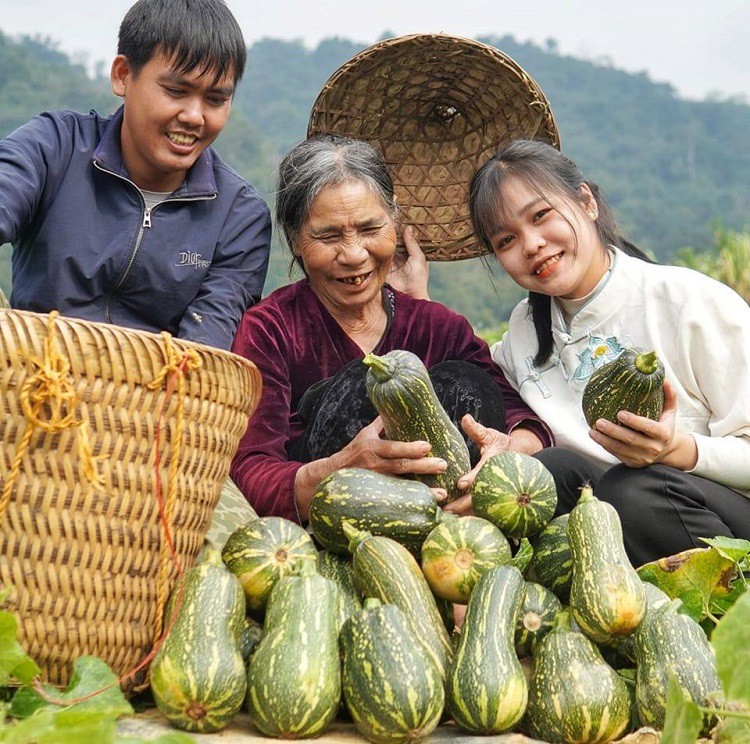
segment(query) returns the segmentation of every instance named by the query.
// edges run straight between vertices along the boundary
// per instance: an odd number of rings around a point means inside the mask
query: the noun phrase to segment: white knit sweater
[[[492,356],[530,407],[549,424],[559,446],[570,448],[605,465],[618,461],[590,438],[581,407],[582,390],[593,371],[628,346],[654,350],[665,365],[666,377],[674,386],[678,394],[677,430],[691,433],[698,447],[698,460],[693,473],[738,490],[750,498],[750,306],[730,288],[695,271],[679,267],[650,264],[614,250],[612,271],[608,281],[573,318],[568,328],[556,301],[552,301],[553,355],[540,369],[533,364],[537,343],[527,299],[513,310],[508,331],[501,342],[492,346]]]

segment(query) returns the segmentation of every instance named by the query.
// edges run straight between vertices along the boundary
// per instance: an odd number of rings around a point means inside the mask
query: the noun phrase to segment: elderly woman
[[[367,352],[382,354],[398,348],[413,352],[426,364],[440,400],[456,422],[467,412],[486,425],[507,432],[506,447],[531,452],[551,443],[545,427],[520,398],[491,360],[487,344],[474,335],[468,321],[440,304],[408,296],[385,283],[393,270],[397,238],[397,210],[392,183],[382,158],[368,143],[323,135],[298,144],[280,164],[276,211],[277,222],[306,278],[279,289],[244,314],[232,350],[254,361],[263,376],[263,393],[231,468],[231,477],[260,516],[277,515],[304,523],[317,484],[328,474],[343,467],[360,467],[394,475],[440,473],[447,463],[430,455],[428,442],[394,442],[381,438],[381,423],[367,398],[364,382],[366,366],[360,361]],[[420,250],[408,231],[404,237],[408,251]]]

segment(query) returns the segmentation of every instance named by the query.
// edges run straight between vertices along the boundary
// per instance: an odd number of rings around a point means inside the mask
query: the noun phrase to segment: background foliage
[[[518,42],[511,36],[479,37],[516,60],[540,85],[550,101],[560,131],[563,148],[604,191],[618,215],[625,234],[661,261],[675,262],[679,250],[682,262],[731,278],[739,269],[718,265],[716,256],[729,241],[746,241],[750,215],[750,150],[747,146],[747,133],[750,129],[750,106],[739,100],[688,101],[680,99],[669,85],[653,83],[645,73],[633,74],[614,69],[605,59],[597,63],[560,55],[552,38],[543,46]],[[329,75],[367,45],[340,38],[329,38],[311,50],[300,42],[265,39],[250,46],[248,70],[238,90],[230,124],[217,142],[218,150],[273,202],[273,174],[280,155],[305,136],[308,115],[316,97]],[[111,95],[104,65],[93,79],[61,53],[49,39],[32,38],[12,39],[0,32],[0,137],[42,110],[58,108],[113,110],[119,102]],[[490,333],[505,320],[522,293],[491,261],[473,260],[431,266],[431,296],[465,314],[479,330]],[[275,243],[265,292],[289,281],[289,258],[284,248]],[[10,289],[9,251],[0,251],[0,288]],[[729,253],[742,256],[734,243]]]

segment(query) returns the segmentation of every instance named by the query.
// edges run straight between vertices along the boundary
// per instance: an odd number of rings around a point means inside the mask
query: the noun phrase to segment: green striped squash
[[[150,683],[157,707],[173,726],[190,732],[209,733],[225,728],[241,708],[246,689],[245,669],[239,643],[245,614],[245,603],[240,583],[223,565],[218,551],[208,550],[203,563],[189,569],[176,585],[169,602],[164,626],[170,631],[156,653],[150,668]]]
[[[321,575],[335,583],[338,588],[338,626],[340,630],[346,620],[353,615],[359,612],[362,608],[362,603],[354,584],[353,568],[351,555],[343,556],[324,550],[318,553],[317,567]]]
[[[303,561],[297,574],[286,575],[277,582],[271,593],[266,612],[263,636],[250,660],[247,673],[247,709],[252,723],[263,735],[280,738],[307,738],[321,735],[336,715],[341,697],[341,680],[338,641],[338,601],[336,585],[319,574],[313,562]]]
[[[524,596],[515,631],[515,648],[519,656],[528,656],[532,655],[539,642],[553,627],[555,616],[562,608],[562,604],[555,594],[543,586],[533,582],[526,582],[524,588]]]
[[[519,570],[511,566],[499,566],[487,570],[479,579],[473,590],[449,678],[447,693],[447,707],[455,722],[466,731],[481,735],[497,734],[511,730],[523,717],[527,705],[528,689],[524,674],[514,650],[514,633],[524,594],[524,582]]]
[[[655,352],[632,348],[625,350],[615,359],[596,370],[589,379],[584,389],[582,397],[582,408],[588,425],[593,428],[597,419],[604,419],[617,423],[617,412],[621,410],[629,411],[641,416],[658,420],[662,412],[664,399],[663,386],[665,375],[664,367]]]
[[[507,451],[488,458],[478,471],[471,490],[472,506],[475,515],[487,519],[498,527],[507,537],[518,539],[531,536],[542,530],[552,517],[557,505],[557,492],[552,474],[540,461],[526,454]]]
[[[389,537],[406,546],[417,557],[425,538],[439,521],[443,513],[437,503],[434,493],[422,482],[395,477],[360,468],[345,468],[333,472],[322,480],[316,489],[309,510],[310,525],[317,540],[327,550],[349,556],[348,541],[343,531],[343,523],[348,522],[358,529]]]
[[[272,516],[257,519],[236,529],[229,537],[222,551],[222,559],[231,572],[239,579],[245,594],[248,610],[252,612],[263,612],[273,587],[280,578],[293,572],[301,562],[316,562],[317,551],[309,535],[303,528],[287,519]]]
[[[634,649],[636,665],[636,699],[639,717],[643,724],[659,729],[664,728],[667,686],[670,675],[674,676],[686,695],[696,704],[702,706],[707,705],[710,694],[722,689],[717,673],[714,653],[701,626],[687,615],[679,612],[681,600],[675,600],[667,604],[650,608],[643,622],[634,635]]]
[[[630,634],[639,626],[646,612],[646,603],[643,583],[628,559],[624,549],[620,519],[614,507],[596,498],[590,486],[584,486],[577,504],[571,512],[567,527],[567,533],[573,559],[573,572],[570,595],[570,604],[574,618],[585,634],[598,643],[612,642],[616,637]]]
[[[530,543],[533,549],[533,554],[525,572],[525,578],[529,581],[541,584],[555,593],[562,602],[568,601],[572,579],[572,571],[573,561],[567,534],[568,513],[554,518],[538,533],[529,538]]]
[[[422,546],[421,555],[422,570],[433,593],[443,599],[462,604],[468,603],[472,589],[483,572],[494,566],[510,564],[511,550],[508,541],[500,530],[487,520],[474,516],[465,516],[446,520],[432,530]]]
[[[625,682],[603,659],[596,645],[583,634],[571,629],[567,609],[558,613],[553,629],[540,642],[535,653],[527,715],[532,735],[545,741],[575,744],[602,744],[616,740],[627,730],[630,720],[630,696]]]
[[[344,698],[358,732],[370,742],[385,744],[415,741],[429,735],[439,723],[444,704],[443,680],[434,660],[421,652],[419,644],[401,610],[394,605],[382,604],[377,598],[367,598],[363,609],[349,618],[341,631],[340,642],[343,653],[342,683]]]
[[[425,366],[417,356],[407,351],[395,350],[381,356],[369,353],[362,360],[369,368],[366,377],[366,389],[371,402],[382,418],[386,436],[394,441],[428,441],[431,446],[431,456],[442,458],[447,462],[447,470],[438,475],[418,476],[428,486],[446,489],[449,501],[464,495],[457,487],[457,480],[471,469],[468,447],[463,437],[448,415],[437,397]]]
[[[380,536],[374,536],[346,524],[344,528],[350,539],[353,561],[355,586],[362,597],[374,597],[386,604],[393,604],[402,611],[423,652],[431,658],[438,668],[442,679],[446,679],[453,651],[449,635],[426,580],[418,564],[409,551],[392,539]]]
[[[243,660],[246,664],[261,639],[263,631],[262,624],[250,616],[246,616],[242,628],[239,639],[239,644],[240,650]]]

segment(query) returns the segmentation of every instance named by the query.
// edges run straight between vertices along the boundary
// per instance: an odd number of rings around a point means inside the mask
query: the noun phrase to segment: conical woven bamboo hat
[[[430,260],[456,260],[474,257],[485,252],[474,237],[467,205],[469,181],[478,167],[503,144],[518,138],[543,140],[559,148],[559,137],[549,104],[539,86],[517,63],[496,48],[469,39],[442,34],[420,34],[387,39],[364,50],[335,71],[316,98],[309,120],[308,135],[335,134],[366,140],[380,150],[390,170],[404,223],[414,225],[421,248]]]

